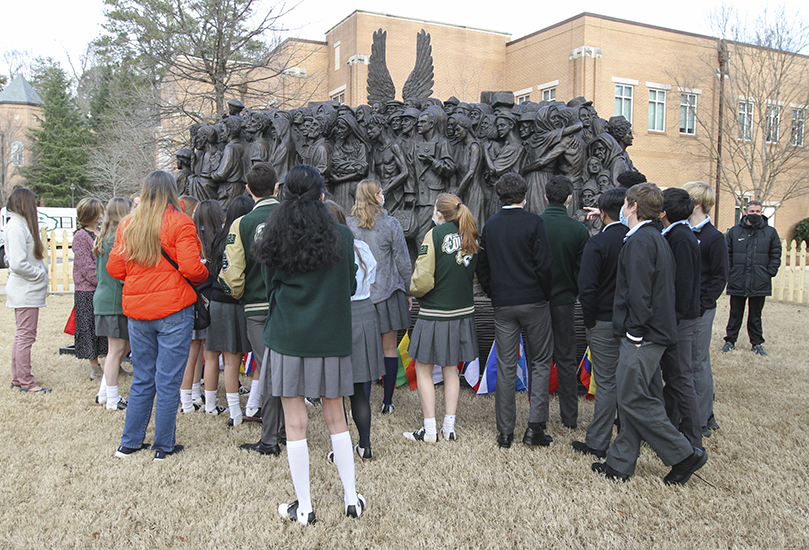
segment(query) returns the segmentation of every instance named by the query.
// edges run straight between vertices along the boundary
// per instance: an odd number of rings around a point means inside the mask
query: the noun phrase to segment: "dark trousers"
[[[738,338],[744,315],[745,305],[748,301],[749,307],[747,325],[747,330],[751,345],[754,346],[764,343],[762,324],[762,312],[766,297],[762,296],[749,297],[741,296],[730,296],[730,313],[726,333],[725,342],[735,343]]]
[[[693,339],[699,320],[695,319],[680,320],[677,327],[678,335],[678,342],[673,346],[668,347],[661,358],[661,367],[662,375],[665,385],[663,392],[666,412],[673,425],[679,429],[686,437],[694,448],[702,448],[701,422],[697,397],[694,380],[693,359]]]
[[[261,398],[262,416],[262,433],[261,442],[269,447],[279,443],[279,438],[285,435],[284,417],[280,397],[273,397],[272,386],[272,378],[270,372],[269,349],[265,347],[263,340],[263,332],[266,316],[250,316],[246,318],[247,325],[248,339],[257,362],[261,360],[260,373],[260,383],[262,390]]]
[[[608,321],[596,321],[595,326],[587,331],[586,335],[591,354],[592,364],[592,374],[595,379],[597,389],[595,399],[593,418],[587,429],[585,442],[590,448],[606,452],[609,447],[617,411],[617,397],[616,370],[619,359],[621,339],[614,336],[612,323]]]
[[[553,331],[553,359],[557,367],[558,386],[557,395],[559,399],[561,420],[565,426],[572,427],[577,426],[578,404],[576,373],[577,365],[574,308],[575,304],[570,304],[551,306],[551,316]]]
[[[495,336],[497,349],[497,380],[495,400],[496,423],[498,431],[503,434],[513,434],[516,420],[516,404],[515,395],[519,342],[521,330],[525,331],[525,348],[531,386],[529,390],[530,398],[529,423],[543,423],[548,421],[549,412],[548,389],[553,343],[548,302],[498,307],[494,309]]]

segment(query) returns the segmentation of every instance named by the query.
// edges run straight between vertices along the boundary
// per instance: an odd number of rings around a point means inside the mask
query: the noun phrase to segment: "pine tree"
[[[43,113],[38,118],[41,127],[31,131],[32,145],[32,162],[23,173],[28,184],[38,195],[41,203],[46,206],[71,206],[70,184],[75,184],[77,191],[76,195],[80,197],[87,185],[86,167],[88,151],[93,139],[87,121],[80,111],[74,98],[70,92],[70,82],[61,67],[50,59],[39,61],[34,68],[32,82],[43,101]]]

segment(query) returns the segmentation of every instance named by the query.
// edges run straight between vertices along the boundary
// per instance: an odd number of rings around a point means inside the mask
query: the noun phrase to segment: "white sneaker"
[[[430,435],[426,434],[425,428],[421,427],[420,429],[414,432],[406,432],[402,435],[407,439],[413,441],[429,443],[433,444],[438,441],[438,435],[434,434]]]
[[[289,521],[297,522],[303,526],[315,523],[316,519],[314,511],[305,514],[298,511],[298,502],[297,500],[290,504],[283,503],[279,505],[278,512],[281,517]]]
[[[106,404],[107,400],[107,399],[106,395],[102,397],[103,396],[96,395],[95,399],[95,403],[98,404],[102,405]]]
[[[107,401],[105,406],[107,410],[125,410],[127,406],[127,401],[123,398],[119,396],[117,403],[111,403]]]
[[[454,431],[450,432],[446,432],[442,430],[442,435],[445,441],[456,441],[456,435]]]
[[[357,497],[358,503],[355,505],[345,506],[345,516],[355,518],[360,518],[366,508],[366,502],[364,498],[361,494],[357,493]]]

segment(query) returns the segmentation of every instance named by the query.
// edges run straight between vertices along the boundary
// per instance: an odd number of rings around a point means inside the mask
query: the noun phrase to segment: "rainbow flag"
[[[408,350],[410,339],[409,334],[405,334],[398,346],[397,350],[399,367],[397,375],[397,381],[396,386],[400,387],[406,384],[410,386],[411,390],[417,389],[415,370],[415,361],[408,354]]]

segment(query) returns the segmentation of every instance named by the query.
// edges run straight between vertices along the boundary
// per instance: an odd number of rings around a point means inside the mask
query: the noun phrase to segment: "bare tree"
[[[766,201],[776,208],[790,199],[809,193],[809,145],[805,139],[805,123],[809,108],[809,57],[801,53],[809,46],[809,26],[799,15],[781,8],[775,11],[762,10],[752,19],[744,18],[733,8],[723,7],[711,14],[710,20],[718,37],[716,55],[709,61],[712,70],[720,79],[718,104],[714,110],[706,106],[693,110],[688,107],[689,95],[686,89],[682,96],[681,131],[689,131],[689,123],[705,138],[696,140],[699,155],[711,160],[720,186],[732,192],[738,206],[743,206],[746,198]],[[680,73],[678,84],[689,86],[689,77]]]

